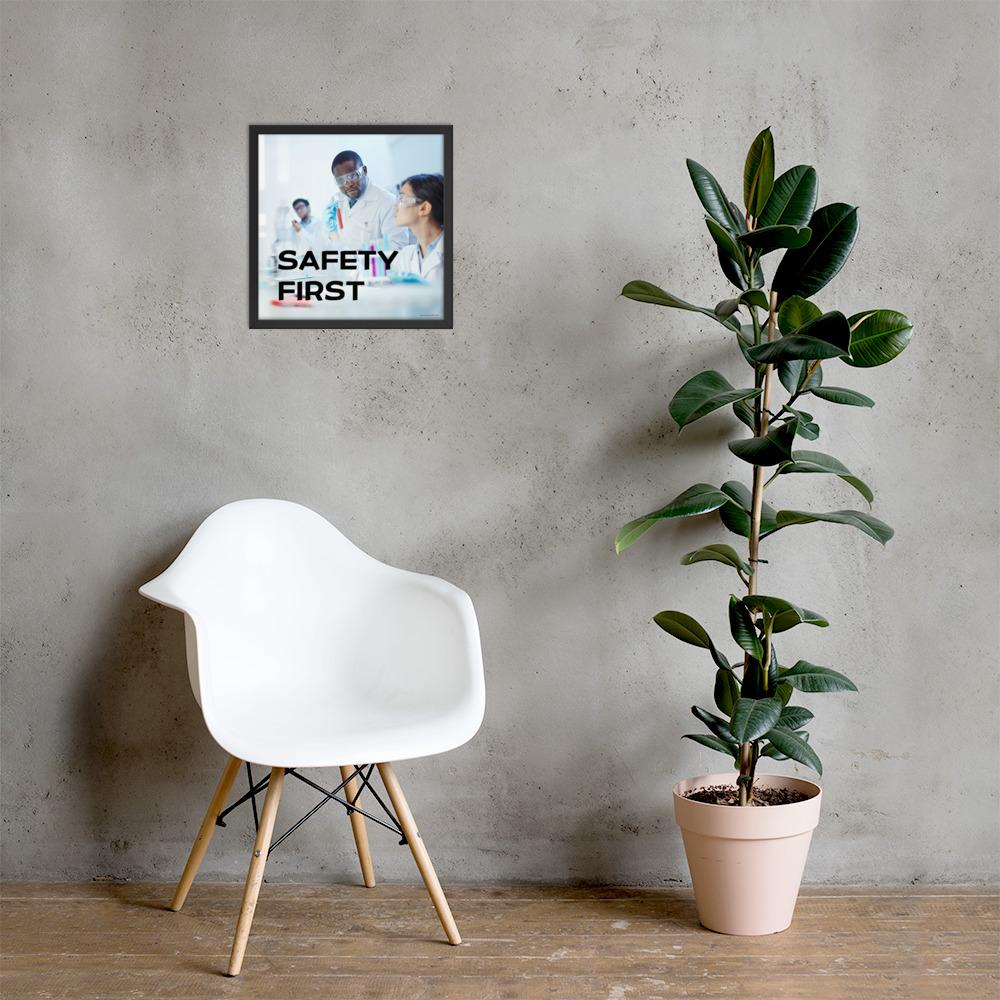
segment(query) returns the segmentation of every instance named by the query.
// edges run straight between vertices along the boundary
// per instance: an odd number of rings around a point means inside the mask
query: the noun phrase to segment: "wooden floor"
[[[825,1000],[996,1000],[999,996],[1000,897],[991,890],[958,887],[925,889],[803,888],[792,929],[764,938],[727,937],[700,928],[689,889],[445,886],[465,942],[459,948],[447,945],[426,893],[418,886],[264,885],[241,978],[224,978],[242,886],[196,883],[182,913],[167,911],[172,885],[94,883],[79,885],[7,885],[2,894],[2,998],[74,998],[330,998],[334,1000],[478,1000],[702,998]]]

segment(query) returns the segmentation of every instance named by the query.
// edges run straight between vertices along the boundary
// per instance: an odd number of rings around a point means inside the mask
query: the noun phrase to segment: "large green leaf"
[[[742,600],[743,605],[751,612],[760,611],[767,617],[776,620],[779,615],[787,616],[791,618],[795,624],[802,623],[815,625],[821,627],[826,627],[830,624],[825,618],[817,613],[793,604],[787,600],[771,596],[754,594],[745,596]]]
[[[816,753],[802,737],[788,729],[779,726],[773,728],[766,734],[766,738],[784,755],[814,769],[817,773],[822,774],[822,764]]]
[[[778,423],[761,436],[729,442],[728,447],[733,454],[745,461],[755,465],[772,466],[791,459],[792,454],[791,450],[797,427],[797,419]]]
[[[744,170],[744,202],[749,214],[754,217],[758,217],[764,208],[772,191],[774,179],[774,157],[773,138],[769,127],[761,131],[754,140],[747,155]]]
[[[622,288],[621,295],[636,301],[645,302],[671,308],[687,311],[696,312],[709,317],[731,330],[739,331],[739,321],[734,317],[720,317],[714,310],[689,303],[675,296],[652,283],[643,281],[630,281]]]
[[[778,611],[775,615],[772,621],[772,634],[774,635],[786,631],[804,622],[799,615],[800,611],[808,615],[817,615],[807,609],[797,609],[795,610],[788,610]],[[828,623],[823,619],[819,621],[812,620],[805,623],[820,625],[820,627],[825,627]]]
[[[723,320],[727,319],[737,312],[740,306],[740,295],[729,299],[723,300],[716,304],[713,311],[716,317]]]
[[[717,304],[714,311],[718,315],[727,317],[735,312],[741,305],[752,306],[765,310],[769,308],[767,295],[759,288],[753,288],[743,291],[740,295],[724,300]]]
[[[680,738],[692,740],[706,747],[726,754],[733,757],[738,753],[739,747],[731,741],[727,744],[717,737],[705,734],[685,734]]]
[[[853,332],[850,355],[843,361],[854,367],[866,368],[882,365],[892,360],[906,348],[912,336],[912,325],[904,314],[891,310],[884,309],[852,315],[848,321]]]
[[[651,518],[638,518],[623,526],[616,535],[615,542],[616,554],[619,554],[629,547],[650,528],[657,523],[657,519]]]
[[[714,643],[710,641],[709,650],[712,657],[718,667],[724,669],[729,670],[729,665],[727,659],[717,648]]]
[[[779,760],[785,760],[790,759],[785,755],[779,752],[774,745],[768,744],[764,748],[760,753],[760,757],[767,757]],[[796,734],[804,740],[808,742],[809,738],[809,733],[803,730],[799,730]],[[738,761],[738,749],[737,753],[733,758]],[[782,724],[780,728],[790,728]]]
[[[681,560],[681,565],[689,565],[703,561],[717,561],[730,566],[747,575],[751,574],[751,567],[731,546],[724,544],[712,544],[700,548],[684,555]]]
[[[736,402],[732,407],[734,415],[752,431],[755,431],[755,417],[753,409],[745,402]]]
[[[790,510],[783,510],[776,513],[776,530],[792,525],[825,522],[852,525],[884,545],[890,540],[894,533],[893,529],[883,522],[867,513],[849,510],[818,513]]]
[[[745,292],[759,291],[764,286],[764,277],[761,265],[758,261],[752,275],[752,280],[748,281],[743,267],[748,263],[741,251],[735,258],[725,251],[721,246],[717,246],[718,258],[723,272],[726,276],[736,287]],[[737,237],[748,230],[742,212],[733,202],[729,202],[732,234]]]
[[[774,679],[779,670],[775,645],[772,643],[770,664],[768,670],[768,686],[766,690],[763,681],[763,670],[761,661],[749,654],[744,658],[744,663],[738,665],[744,667],[741,689],[741,697],[757,699],[777,695]]]
[[[740,687],[732,670],[719,668],[716,673],[714,692],[715,705],[727,716],[731,716],[735,705],[740,696]]]
[[[774,182],[771,194],[758,219],[758,227],[765,227],[783,224],[788,225],[804,226],[809,222],[815,207],[817,192],[817,176],[814,168],[806,165],[797,165],[780,175]]]
[[[822,365],[806,359],[797,359],[778,363],[777,369],[781,383],[790,393],[794,393],[821,386],[823,382],[823,372]],[[806,373],[812,368],[811,374],[806,379]],[[802,434],[802,424],[798,430]],[[803,425],[809,421],[802,420]]]
[[[765,310],[769,310],[769,304],[767,295],[757,287],[744,292],[738,297],[741,304],[750,305]]]
[[[822,316],[820,308],[812,302],[799,296],[792,296],[784,301],[779,308],[777,316],[778,327],[783,335],[788,335]],[[796,359],[778,363],[778,372],[781,383],[791,393],[797,392],[811,362],[804,359]],[[822,366],[817,366],[808,380],[809,386],[822,384]]]
[[[752,617],[747,607],[735,596],[731,595],[729,605],[729,618],[731,633],[738,645],[748,653],[759,661],[763,656],[763,647]]]
[[[687,159],[686,164],[696,192],[706,212],[719,224],[736,236],[745,227],[745,222],[726,196],[718,182],[708,170],[692,159]]]
[[[749,356],[747,352],[754,344],[753,325],[744,324],[737,333],[737,344],[742,354],[748,365],[756,371],[756,363]],[[750,426],[754,426],[752,420]]]
[[[717,304],[714,311],[720,318],[727,318],[736,312],[741,305],[753,306],[764,310],[768,310],[768,300],[766,295],[760,288],[754,288],[743,292],[738,296],[724,300]]]
[[[779,329],[782,334],[787,335],[792,333],[809,323],[821,317],[822,311],[816,304],[799,296],[792,296],[782,302],[778,310],[777,319]]]
[[[729,727],[728,719],[724,719],[697,706],[692,706],[691,710],[697,719],[706,725],[712,733],[727,743],[734,742]]]
[[[721,488],[722,492],[728,496],[732,502],[719,508],[720,518],[726,528],[736,534],[746,538],[750,537],[752,499],[749,491],[745,485],[737,481],[727,481]],[[764,501],[761,508],[760,538],[764,538],[777,529],[774,509]]]
[[[711,512],[730,502],[730,497],[725,493],[708,484],[700,483],[690,487],[660,509],[630,522],[621,528],[616,536],[615,542],[616,552],[620,553],[631,545],[659,520],[670,518],[693,516]]]
[[[796,730],[801,728],[814,718],[813,713],[804,707],[798,706],[785,706],[781,708],[779,720],[777,724],[787,729]]]
[[[808,227],[780,225],[760,228],[739,236],[737,241],[742,245],[747,246],[756,251],[762,256],[775,250],[785,248],[795,248],[804,246],[809,240],[811,233]]]
[[[859,392],[846,388],[830,386],[822,386],[816,387],[808,386],[808,391],[819,398],[831,402],[844,405],[871,407],[875,405],[871,398]]]
[[[840,311],[831,311],[807,323],[793,332],[771,342],[748,348],[747,353],[756,363],[774,363],[787,360],[804,359],[814,360],[848,356],[851,345],[851,330],[846,317]]]
[[[814,665],[801,659],[791,668],[782,673],[781,680],[806,693],[820,693],[846,691],[857,691],[856,686],[844,675],[830,668]]]
[[[689,380],[677,391],[669,405],[670,415],[681,428],[706,415],[729,404],[758,396],[763,390],[754,388],[736,389],[720,374],[714,370],[700,373]]]
[[[835,203],[816,210],[810,218],[811,239],[804,247],[787,251],[776,270],[772,283],[772,291],[777,292],[780,301],[794,295],[809,298],[828,284],[844,265],[853,247],[858,231],[857,208],[841,203]]]
[[[836,458],[821,452],[805,450],[792,451],[792,460],[779,466],[777,473],[782,474],[809,473],[832,474],[837,476],[855,489],[871,504],[873,500],[873,494],[870,488],[861,480],[855,476]]]
[[[748,231],[747,224],[742,210],[734,202],[730,201],[729,204],[730,205],[731,217],[734,221],[734,227],[733,232],[736,237]]]
[[[762,288],[764,284],[764,275],[759,261],[754,270],[752,282],[748,283],[745,276],[736,260],[726,254],[719,247],[718,254],[720,266],[724,274],[731,283],[742,291],[758,289]]]
[[[654,616],[654,622],[665,631],[682,641],[700,648],[711,648],[712,641],[706,631],[697,621],[687,614],[677,611],[668,610],[661,612]]]
[[[711,236],[722,254],[735,260],[741,267],[742,272],[745,259],[743,249],[731,232],[710,216],[705,216],[705,222]]]
[[[730,725],[731,732],[739,743],[749,742],[760,738],[778,723],[782,708],[781,703],[771,698],[758,699],[740,698],[734,708]]]

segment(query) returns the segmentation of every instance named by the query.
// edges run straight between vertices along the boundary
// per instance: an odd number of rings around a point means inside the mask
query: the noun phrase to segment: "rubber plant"
[[[767,127],[754,139],[744,164],[742,211],[731,201],[711,172],[689,158],[687,165],[724,276],[737,292],[711,308],[692,304],[646,281],[630,281],[621,292],[628,299],[703,315],[727,331],[749,369],[746,387],[734,387],[719,371],[702,371],[678,388],[668,409],[680,429],[726,406],[750,434],[727,444],[733,456],[752,467],[750,487],[735,479],[720,486],[697,482],[659,509],[626,524],[616,535],[616,552],[623,552],[659,521],[713,514],[727,530],[747,540],[746,559],[727,543],[710,544],[686,554],[680,563],[721,562],[736,574],[745,593],[729,595],[728,616],[732,637],[743,652],[742,660],[731,664],[700,623],[684,612],[666,609],[653,620],[672,637],[708,651],[715,664],[714,704],[720,714],[695,705],[691,710],[708,732],[683,736],[731,758],[738,772],[739,804],[751,804],[755,771],[759,758],[793,759],[822,774],[822,765],[806,731],[814,713],[790,702],[793,695],[858,690],[843,673],[799,658],[790,668],[779,664],[777,636],[801,625],[827,627],[828,619],[787,599],[760,594],[761,541],[786,528],[817,522],[851,526],[885,546],[894,531],[866,510],[845,509],[821,512],[773,508],[764,495],[791,474],[833,475],[851,486],[871,508],[873,492],[836,457],[798,444],[815,441],[821,433],[816,411],[825,405],[873,407],[873,400],[855,389],[825,383],[829,368],[858,368],[874,368],[894,360],[908,345],[913,330],[906,316],[893,309],[871,308],[848,314],[813,301],[846,264],[859,232],[857,207],[837,202],[817,207],[817,171],[810,165],[796,165],[775,178],[773,136]],[[764,258],[783,251],[766,291]],[[788,396],[779,403],[775,397],[782,388]]]

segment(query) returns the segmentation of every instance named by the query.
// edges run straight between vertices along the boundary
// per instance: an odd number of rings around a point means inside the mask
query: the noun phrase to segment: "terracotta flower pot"
[[[764,935],[786,930],[791,922],[812,835],[820,817],[821,786],[805,779],[779,774],[756,774],[755,787],[790,788],[811,796],[799,803],[761,807],[745,807],[708,804],[686,798],[684,793],[705,786],[736,783],[736,774],[732,772],[704,775],[679,782],[673,789],[675,818],[682,832],[700,923],[711,930],[732,935]]]

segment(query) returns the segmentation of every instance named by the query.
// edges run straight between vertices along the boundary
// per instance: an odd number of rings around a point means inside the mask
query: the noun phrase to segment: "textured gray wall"
[[[449,578],[471,592],[480,616],[488,677],[488,711],[480,736],[457,752],[398,768],[442,878],[667,881],[688,877],[668,793],[674,779],[719,767],[721,758],[684,740],[692,702],[709,703],[712,672],[705,656],[664,636],[649,621],[663,607],[685,609],[725,636],[726,571],[677,565],[689,547],[730,537],[708,519],[656,531],[619,559],[612,550],[614,528],[693,483],[747,475],[725,449],[734,421],[719,413],[678,437],[665,405],[682,380],[709,366],[743,379],[742,363],[714,323],[619,299],[623,281],[643,277],[706,304],[726,294],[683,163],[693,155],[737,192],[745,147],[760,127],[773,126],[781,167],[817,163],[823,199],[859,203],[863,228],[853,260],[820,301],[849,312],[879,304],[907,311],[917,329],[911,348],[892,366],[831,377],[877,397],[874,412],[823,406],[823,446],[877,488],[875,512],[898,529],[887,550],[847,527],[788,529],[766,544],[763,587],[829,614],[832,628],[794,632],[785,649],[853,675],[864,694],[804,698],[818,713],[812,736],[826,763],[825,809],[805,877],[811,882],[984,880],[996,877],[997,839],[997,7],[991,3],[657,4],[3,4],[4,432],[4,873],[13,878],[176,877],[224,759],[205,731],[186,682],[181,618],[140,599],[135,588],[168,564],[203,517],[233,498],[276,495],[313,506],[379,559]],[[250,122],[453,122],[455,131],[455,331],[248,332],[246,309],[247,126]],[[273,879],[358,878],[347,820],[330,809],[274,856]],[[241,878],[248,858],[248,820],[219,834],[204,867],[207,877]],[[783,504],[852,506],[848,487],[802,476],[774,493]],[[407,853],[374,833],[379,876],[415,878]],[[308,797],[290,788],[286,816]]]

